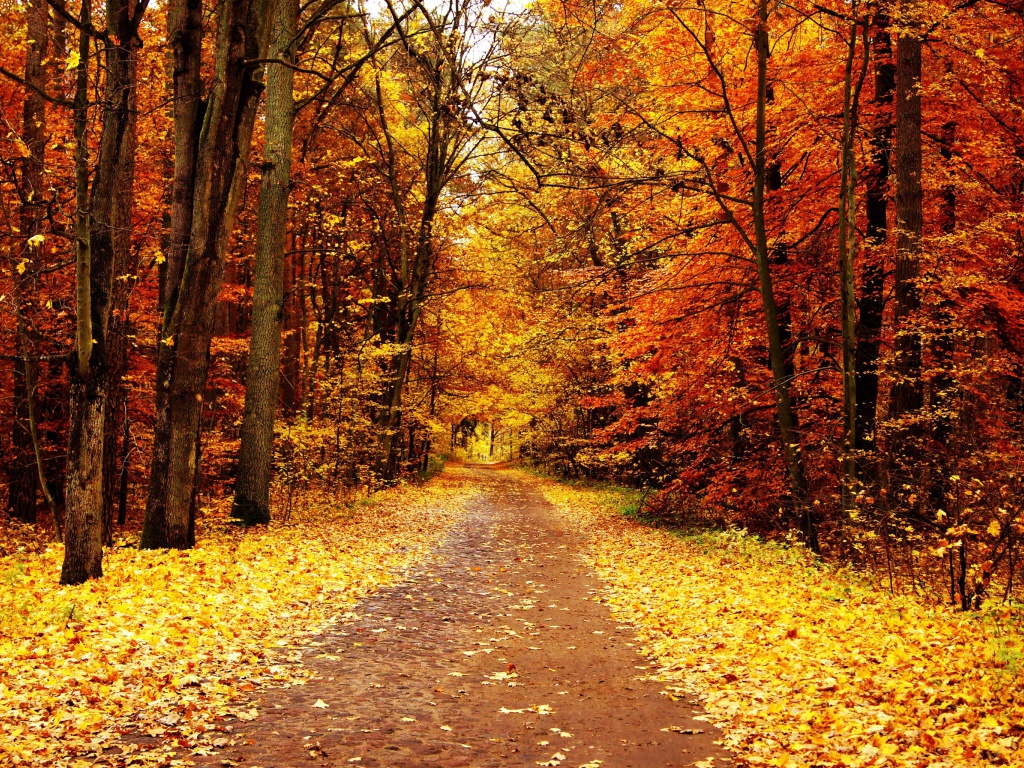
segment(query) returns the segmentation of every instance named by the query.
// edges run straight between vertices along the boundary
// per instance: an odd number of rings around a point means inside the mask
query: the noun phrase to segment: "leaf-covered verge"
[[[243,531],[227,523],[226,508],[212,511],[196,548],[190,551],[140,551],[128,540],[111,550],[104,561],[105,578],[76,587],[57,586],[62,552],[59,546],[40,547],[37,541],[2,541],[0,604],[0,765],[162,764],[171,761],[171,750],[208,751],[228,743],[233,718],[252,719],[260,712],[244,699],[261,686],[302,684],[301,654],[289,647],[335,623],[356,599],[391,581],[422,556],[459,517],[469,490],[450,475],[443,475],[427,485],[389,490],[353,507],[322,500],[299,507],[288,523],[275,522],[267,529]]]
[[[604,596],[618,619],[636,625],[646,653],[656,661],[669,694],[699,699],[741,766],[890,766],[936,768],[1024,764],[1024,708],[1022,630],[1019,613],[996,603],[976,613],[963,613],[907,596],[895,596],[876,588],[855,573],[826,566],[802,548],[766,543],[739,530],[685,533],[651,528],[626,515],[635,505],[629,491],[576,487],[536,480],[549,500],[590,538],[589,558],[608,588]]]

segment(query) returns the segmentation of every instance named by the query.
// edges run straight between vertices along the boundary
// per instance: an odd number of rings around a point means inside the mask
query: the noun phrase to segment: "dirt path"
[[[713,744],[715,730],[684,702],[673,702],[656,682],[645,680],[646,664],[633,648],[633,629],[614,623],[607,608],[596,600],[601,584],[577,557],[582,544],[535,489],[511,475],[483,468],[453,470],[474,473],[483,490],[471,504],[466,525],[453,532],[432,561],[411,572],[408,579],[360,604],[347,621],[302,651],[305,664],[317,677],[304,686],[259,692],[258,719],[235,724],[230,743],[216,756],[196,758],[201,765],[282,766],[548,766],[617,768],[696,765],[730,765],[727,754]]]

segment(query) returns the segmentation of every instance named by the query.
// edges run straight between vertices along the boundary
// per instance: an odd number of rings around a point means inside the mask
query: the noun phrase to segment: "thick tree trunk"
[[[61,577],[62,584],[74,584],[102,575],[104,428],[111,370],[111,350],[117,346],[110,337],[115,277],[123,265],[118,262],[115,238],[127,235],[114,231],[125,223],[116,207],[130,198],[133,190],[120,188],[133,161],[134,143],[130,137],[134,88],[132,60],[138,45],[136,30],[140,19],[129,17],[134,5],[122,0],[107,4],[108,39],[104,49],[106,74],[99,153],[88,201],[84,198],[88,179],[85,126],[88,106],[87,73],[90,42],[83,31],[76,94],[76,123],[78,190],[78,273],[77,364],[71,370],[71,424],[66,483],[66,514],[65,559]],[[87,1],[82,10],[83,22],[89,22],[90,7]]]
[[[919,279],[923,222],[922,199],[921,94],[921,39],[912,26],[900,31],[897,41],[894,162],[896,181],[895,206],[897,232],[895,270],[896,329],[895,350],[895,377],[891,397],[891,413],[895,418],[919,410],[923,403],[923,385],[921,377],[922,344],[920,334],[914,327],[914,318],[920,307]]]
[[[76,75],[75,115],[74,119],[76,194],[76,362],[70,366],[70,418],[71,426],[65,482],[66,525],[65,534],[65,554],[60,583],[77,584],[102,575],[102,434],[104,414],[104,391],[99,380],[103,370],[95,358],[99,351],[94,343],[93,311],[103,299],[99,296],[93,301],[92,290],[100,265],[94,270],[89,209],[89,173],[87,139],[88,101],[88,72],[90,53],[90,39],[84,28],[91,23],[91,0],[84,0],[81,10],[80,55]]]
[[[66,518],[65,553],[61,575],[61,584],[76,584],[102,576],[102,556],[103,532],[102,521],[103,433],[106,402],[106,392],[101,371],[93,366],[87,379],[73,378],[71,386],[71,429],[68,453],[68,468],[65,489]]]
[[[168,14],[168,38],[171,43],[175,156],[171,196],[170,229],[161,282],[162,322],[157,354],[156,396],[153,447],[151,458],[149,492],[141,544],[144,549],[166,546],[167,533],[163,526],[166,513],[166,489],[164,480],[168,472],[170,437],[170,412],[169,389],[174,352],[171,325],[172,312],[177,300],[188,248],[193,216],[196,158],[205,105],[202,99],[202,0],[172,0]]]
[[[220,6],[214,83],[205,112],[196,159],[192,225],[184,267],[177,295],[168,301],[165,317],[170,313],[170,333],[162,342],[170,352],[166,365],[166,430],[156,437],[167,442],[158,449],[166,458],[166,471],[160,475],[154,460],[142,547],[188,548],[192,545],[194,484],[198,474],[198,452],[202,413],[216,303],[223,276],[226,252],[244,187],[253,126],[262,86],[258,78],[259,66],[251,63],[265,58],[272,0],[230,0]]]
[[[785,357],[778,320],[778,313],[772,283],[765,218],[766,140],[767,66],[770,51],[768,33],[768,0],[760,0],[758,6],[758,27],[755,40],[757,60],[758,90],[756,108],[753,211],[755,235],[755,253],[760,290],[764,309],[778,420],[795,516],[806,541],[813,551],[819,551],[816,529],[807,502],[807,488],[799,439],[795,429],[788,384],[785,372]]]
[[[258,212],[257,241],[253,282],[253,305],[252,328],[246,379],[245,408],[241,430],[241,444],[232,515],[247,525],[264,524],[270,521],[270,486],[273,454],[274,424],[279,395],[283,308],[283,283],[294,114],[293,86],[294,72],[289,66],[272,64],[268,66],[266,100],[266,135]],[[292,64],[295,58],[295,39],[298,8],[296,0],[278,0],[274,18],[274,40],[270,56]]]
[[[881,251],[887,240],[890,161],[893,127],[892,103],[895,86],[895,67],[889,30],[890,19],[880,12],[875,18],[873,28],[872,54],[874,59],[874,101],[876,112],[871,130],[871,161],[865,175],[866,255],[862,272],[861,296],[858,303],[856,362],[856,379],[857,401],[856,447],[859,452],[866,453],[874,450],[878,393],[878,364],[885,300],[885,273]]]

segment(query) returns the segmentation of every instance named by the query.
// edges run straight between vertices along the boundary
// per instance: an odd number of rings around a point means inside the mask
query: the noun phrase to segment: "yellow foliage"
[[[622,495],[609,491],[579,490],[543,481],[544,494],[591,539],[590,559],[608,588],[604,596],[618,619],[637,625],[644,652],[660,664],[658,675],[671,694],[696,694],[712,720],[724,730],[724,743],[750,766],[897,766],[939,768],[1024,764],[1021,740],[1024,705],[1020,676],[1024,655],[1019,627],[1006,625],[1007,611],[964,613],[879,591],[853,574],[823,565],[804,550],[765,543],[738,530],[682,536],[641,525],[621,515]]]
[[[134,751],[132,743],[119,743],[121,733],[162,736],[187,749],[202,749],[224,734],[225,716],[253,720],[259,710],[238,700],[258,685],[284,685],[305,680],[300,652],[287,647],[327,628],[358,598],[393,580],[397,572],[423,555],[456,518],[466,495],[453,478],[441,478],[424,488],[403,488],[379,494],[368,503],[349,508],[324,501],[293,516],[290,524],[275,522],[265,530],[242,531],[226,523],[223,516],[214,517],[192,551],[140,551],[125,541],[107,551],[103,579],[75,587],[57,586],[62,553],[59,547],[24,546],[19,553],[3,541],[0,574],[5,586],[0,593],[0,764],[69,765],[72,758],[98,756],[112,747]],[[135,751],[134,757],[159,760],[169,747],[162,747],[158,755]]]

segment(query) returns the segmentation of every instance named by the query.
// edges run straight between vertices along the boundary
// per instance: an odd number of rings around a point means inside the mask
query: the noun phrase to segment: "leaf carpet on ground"
[[[140,551],[126,542],[108,552],[104,579],[76,587],[57,587],[62,550],[54,545],[40,552],[11,546],[0,562],[4,583],[0,603],[0,764],[53,766],[105,763],[166,763],[173,749],[211,749],[228,740],[232,719],[252,720],[260,712],[239,700],[261,686],[302,684],[305,677],[298,653],[286,646],[325,628],[345,613],[345,606],[390,581],[429,550],[460,515],[468,491],[449,477],[420,488],[401,488],[379,494],[368,503],[351,508],[322,501],[303,510],[287,524],[276,522],[265,530],[240,531],[214,514],[194,551]]]
[[[852,573],[822,565],[801,548],[762,542],[737,530],[681,536],[642,525],[622,515],[623,496],[613,491],[581,490],[538,480],[548,498],[591,537],[592,564],[609,587],[605,596],[618,618],[637,626],[647,654],[657,660],[669,695],[697,695],[717,725],[725,730],[725,744],[736,753],[738,763],[753,766],[897,766],[908,768],[966,768],[970,766],[1024,765],[1024,702],[1020,674],[1022,647],[1019,623],[1000,605],[972,615],[881,591]]]

